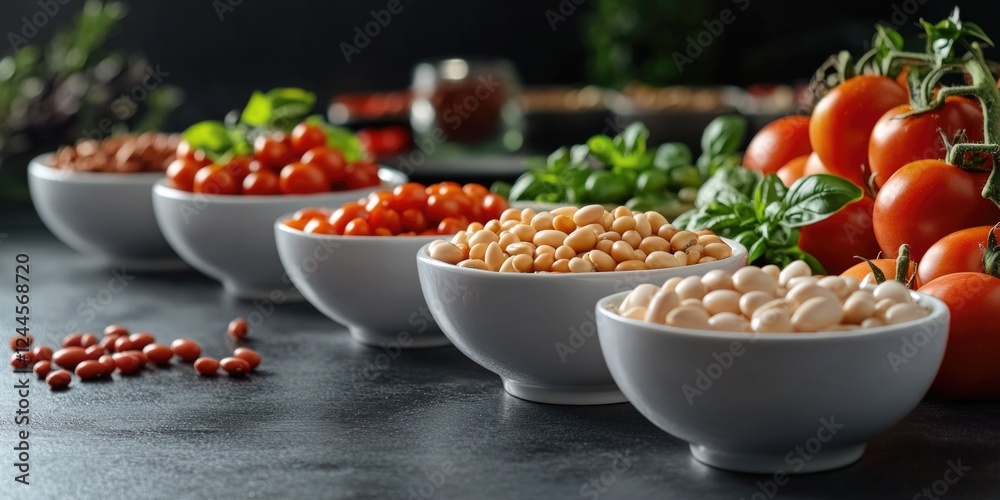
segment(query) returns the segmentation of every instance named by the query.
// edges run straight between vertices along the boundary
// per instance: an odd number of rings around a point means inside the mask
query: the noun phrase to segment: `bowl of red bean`
[[[139,135],[115,136],[101,141],[85,140],[59,149],[56,153],[39,156],[30,163],[28,170],[29,189],[34,206],[45,225],[59,239],[78,252],[96,257],[110,266],[125,266],[132,271],[177,269],[185,266],[168,244],[157,227],[152,206],[152,186],[164,177],[164,172],[173,160],[179,138],[174,135],[147,133]]]
[[[625,402],[601,355],[593,307],[602,297],[646,283],[660,283],[672,277],[697,276],[719,268],[732,272],[746,264],[747,250],[737,243],[706,232],[681,231],[656,212],[636,213],[623,206],[608,212],[601,204],[582,207],[560,207],[550,212],[511,208],[482,227],[458,232],[454,237],[425,245],[417,255],[419,281],[428,307],[447,338],[469,358],[501,377],[505,390],[520,399],[552,404],[600,404]]]
[[[602,299],[596,308],[598,334],[605,361],[620,390],[645,417],[666,432],[689,443],[694,458],[713,467],[749,473],[807,473],[838,468],[857,461],[864,452],[866,440],[899,422],[918,404],[928,390],[944,356],[950,315],[946,305],[934,297],[911,291],[897,280],[867,286],[850,277],[812,276],[807,263],[798,260],[784,268],[747,266],[735,272],[713,271],[697,278],[673,278],[660,283],[644,284]]]
[[[328,317],[346,326],[355,340],[371,346],[394,345],[404,348],[431,347],[449,344],[432,317],[420,288],[415,257],[420,248],[441,237],[450,237],[467,228],[474,229],[499,216],[507,207],[506,201],[479,184],[462,185],[447,182],[428,186],[410,183],[370,194],[364,202],[350,202],[334,210],[320,208],[306,209],[281,218],[275,225],[275,236],[281,261],[292,282],[309,302]]]

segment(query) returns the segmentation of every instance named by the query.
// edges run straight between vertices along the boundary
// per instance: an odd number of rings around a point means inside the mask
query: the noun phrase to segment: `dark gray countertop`
[[[352,341],[347,332],[306,304],[277,306],[254,332],[251,344],[265,357],[256,375],[243,379],[197,377],[187,364],[146,371],[139,376],[87,383],[75,379],[68,391],[53,394],[41,380],[30,379],[30,425],[15,426],[16,376],[2,369],[0,405],[0,499],[169,498],[702,498],[760,499],[767,498],[1000,498],[1000,403],[923,403],[899,425],[873,439],[860,463],[831,472],[791,477],[787,484],[776,485],[767,477],[723,472],[693,461],[684,443],[655,428],[629,404],[588,407],[551,406],[521,401],[503,392],[499,378],[469,361],[452,347],[405,352],[394,359]],[[85,330],[98,331],[112,321],[155,333],[162,341],[185,336],[199,341],[208,355],[223,356],[233,348],[223,333],[229,319],[254,312],[256,304],[229,299],[216,283],[193,272],[135,276],[120,293],[109,293],[113,271],[71,251],[42,229],[18,228],[0,220],[0,302],[0,320],[5,344],[13,324],[13,256],[21,251],[31,255],[31,327],[39,341],[54,346],[72,320]],[[14,483],[17,436],[19,430],[30,430],[30,487]],[[966,469],[959,478],[946,470],[959,463]]]

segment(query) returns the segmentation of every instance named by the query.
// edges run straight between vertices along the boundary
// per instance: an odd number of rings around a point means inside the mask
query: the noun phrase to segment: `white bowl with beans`
[[[586,405],[624,402],[625,398],[615,384],[601,354],[593,309],[599,298],[646,283],[661,283],[672,277],[702,275],[714,269],[724,269],[732,273],[746,264],[747,250],[734,241],[723,239],[731,251],[731,257],[699,264],[666,268],[604,272],[517,272],[513,265],[496,271],[462,266],[432,258],[428,253],[430,245],[425,246],[417,255],[418,272],[423,293],[431,312],[447,338],[462,352],[475,362],[500,376],[507,392],[521,399],[544,403]]]
[[[361,343],[377,347],[393,345],[403,348],[436,347],[450,344],[432,317],[420,288],[414,256],[418,250],[440,236],[349,236],[314,234],[295,229],[281,223],[291,215],[280,218],[273,227],[281,262],[291,281],[307,301],[329,318],[346,326],[354,339]]]
[[[602,299],[596,308],[598,331],[604,358],[616,383],[641,414],[663,430],[688,442],[694,458],[714,467],[748,473],[785,474],[822,471],[848,465],[862,457],[866,440],[903,419],[921,400],[929,388],[943,359],[948,334],[949,312],[946,304],[928,295],[907,291],[903,301],[892,284],[878,295],[891,294],[902,306],[890,314],[875,307],[883,298],[859,307],[855,298],[866,294],[874,299],[874,287],[861,287],[860,293],[853,291],[839,304],[839,314],[821,310],[816,299],[824,295],[802,279],[802,289],[787,292],[797,304],[790,315],[778,302],[768,309],[756,304],[761,313],[749,320],[733,320],[724,309],[733,307],[732,302],[705,295],[700,302],[716,310],[708,315],[690,312],[696,304],[655,291],[645,312],[656,309],[649,319],[637,317],[640,310],[625,301],[641,302],[645,299],[624,291]],[[919,307],[924,313],[916,315],[909,305]],[[743,297],[760,290],[743,289]],[[630,317],[619,313],[623,305]],[[706,275],[708,283],[719,276]]]
[[[151,190],[153,185],[165,177],[162,172],[121,173],[115,172],[79,172],[52,168],[53,154],[46,154],[32,160],[28,169],[28,181],[33,204],[44,224],[59,239],[78,252],[95,257],[110,266],[123,266],[132,271],[151,271],[175,269],[186,267],[161,234],[153,214]]]
[[[211,195],[187,192],[172,188],[162,180],[153,187],[153,205],[156,221],[166,240],[182,259],[192,267],[221,282],[228,293],[238,298],[264,300],[276,303],[302,300],[301,294],[296,290],[282,267],[275,241],[274,221],[281,216],[306,207],[325,206],[338,206],[361,199],[374,191],[390,189],[406,182],[408,178],[398,170],[382,167],[379,172],[382,184],[368,188],[347,191],[302,195],[253,196],[249,195]]]

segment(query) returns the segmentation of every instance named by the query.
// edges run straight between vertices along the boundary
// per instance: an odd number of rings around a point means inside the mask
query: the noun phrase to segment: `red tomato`
[[[203,166],[200,162],[189,159],[182,158],[178,158],[169,165],[166,172],[167,185],[176,189],[190,192],[193,191],[194,179],[196,174]]]
[[[845,277],[853,277],[861,282],[865,282],[874,284],[875,280],[871,272],[870,266],[866,262],[855,259],[859,262],[839,275]],[[875,266],[882,271],[887,280],[892,280],[896,279],[896,259],[870,259]],[[912,260],[909,265],[907,276],[907,280],[913,277],[916,267]],[[922,282],[918,276],[914,282],[914,287],[919,287]]]
[[[243,181],[251,172],[250,168],[251,158],[243,156],[232,158],[225,166],[226,171],[232,175],[237,184],[242,185]]]
[[[240,187],[230,173],[221,166],[215,164],[203,167],[197,171],[194,178],[193,189],[194,193],[201,193],[215,195],[233,195],[239,193]]]
[[[353,236],[366,236],[371,235],[371,233],[368,222],[364,219],[359,217],[352,220],[347,224],[344,230],[344,235]]]
[[[944,359],[931,389],[932,393],[951,398],[994,398],[1000,396],[1000,366],[997,362],[1000,357],[1000,331],[997,327],[997,312],[1000,308],[1000,279],[981,273],[961,272],[940,277],[922,286],[919,291],[936,297],[947,304],[951,313],[949,332]]]
[[[940,106],[928,112],[900,118],[902,114],[912,112],[912,107],[908,104],[897,106],[888,111],[878,120],[872,132],[868,148],[868,159],[871,170],[876,176],[875,185],[881,187],[892,174],[905,165],[914,161],[924,159],[944,159],[946,154],[941,131],[950,141],[960,129],[965,131],[970,142],[983,143],[983,115],[978,105],[963,97],[951,96]]]
[[[810,116],[788,116],[778,119],[765,126],[752,139],[746,149],[743,162],[746,167],[764,174],[776,173],[778,169],[797,157],[809,155],[813,150],[810,144],[809,128],[810,124]]]
[[[805,171],[808,159],[810,158],[810,155],[804,155],[793,159],[778,169],[776,173],[786,187],[790,187],[794,182],[805,175]],[[817,174],[821,172],[813,172]]]
[[[425,192],[429,195],[444,192],[448,190],[461,189],[461,185],[455,182],[449,181],[428,185]]]
[[[329,223],[329,221],[321,217],[317,217],[310,220],[304,227],[304,231],[308,233],[319,234],[335,234],[333,225]]]
[[[428,222],[426,217],[422,210],[414,208],[407,208],[401,214],[401,222],[404,230],[420,233],[428,228]]]
[[[393,235],[402,231],[402,223],[400,214],[394,210],[380,206],[376,206],[373,210],[368,210],[369,213],[368,222],[371,228],[383,228],[388,229]]]
[[[409,182],[393,188],[393,199],[391,203],[391,207],[396,210],[401,212],[410,209],[416,209],[422,212],[426,206],[428,196],[425,186],[419,183]]]
[[[290,140],[290,144],[294,152],[301,154],[313,148],[327,145],[327,139],[323,129],[316,125],[304,123],[300,123],[294,127],[291,133]]]
[[[292,217],[292,220],[303,220],[308,221],[318,217],[329,218],[332,214],[327,208],[304,208],[295,212]]]
[[[391,126],[380,129],[368,128],[360,130],[356,133],[359,140],[366,150],[376,155],[381,156],[390,155],[404,151],[410,145],[410,131],[402,127],[395,126]]]
[[[293,154],[290,143],[287,137],[282,132],[268,136],[260,136],[255,139],[254,144],[255,159],[260,162],[263,166],[276,169],[280,168],[289,163]]]
[[[876,123],[889,109],[908,102],[908,94],[892,79],[884,76],[862,75],[850,79],[837,86],[821,99],[814,109],[809,126],[810,143],[824,165],[834,173],[863,186],[862,165],[867,164],[869,139]]]
[[[367,218],[368,215],[363,205],[356,203],[348,203],[339,208],[331,215],[329,219],[337,234],[343,234],[346,227],[349,222],[356,218]]]
[[[828,274],[838,274],[855,265],[859,261],[854,256],[861,256],[871,259],[876,257],[880,249],[873,230],[873,208],[875,201],[864,196],[862,199],[847,206],[825,220],[800,228],[799,247],[818,259]]]
[[[249,173],[243,181],[242,184],[243,193],[247,195],[274,195],[282,193],[279,186],[279,175],[267,169]]]
[[[895,258],[901,244],[906,243],[910,245],[912,258],[919,262],[931,245],[950,233],[969,227],[991,225],[1000,220],[1000,209],[992,202],[982,197],[981,192],[987,180],[987,174],[968,172],[938,160],[920,160],[907,165],[893,174],[877,194],[873,215],[875,235],[886,257]]]
[[[469,225],[461,220],[462,219],[451,217],[446,217],[437,225],[437,233],[441,235],[450,235],[455,234],[464,229]]]
[[[379,168],[377,164],[368,162],[362,162],[353,164],[349,166],[348,174],[345,180],[346,188],[353,190],[380,185],[381,181],[378,175]]]
[[[327,180],[325,174],[317,167],[300,163],[292,163],[281,169],[279,184],[281,192],[285,194],[307,194],[325,192],[329,190]]]
[[[490,193],[490,190],[481,184],[470,183],[462,186],[462,191],[473,200],[479,203]]]
[[[176,155],[177,159],[184,159],[193,161],[200,164],[201,166],[205,166],[210,163],[203,151],[194,149],[187,141],[181,140],[178,144],[176,151]]]
[[[282,222],[286,226],[297,230],[304,231],[306,226],[309,221],[303,220],[286,220]]]
[[[922,282],[927,283],[939,277],[960,272],[985,272],[983,260],[989,234],[992,226],[980,226],[956,231],[940,239],[928,249],[920,263],[918,272]]]
[[[480,222],[484,223],[495,219],[499,220],[503,212],[509,208],[507,200],[496,194],[490,193],[484,197],[481,205],[482,207],[482,213]]]
[[[338,150],[334,148],[326,146],[319,146],[306,151],[301,158],[301,162],[310,165],[318,167],[325,173],[330,183],[343,181],[347,175],[346,168],[346,161],[342,153]]]
[[[427,204],[426,213],[430,221],[438,222],[448,217],[458,217],[467,214],[471,211],[473,203],[471,199],[459,188],[455,189],[444,186],[443,191],[432,194],[428,197]]]

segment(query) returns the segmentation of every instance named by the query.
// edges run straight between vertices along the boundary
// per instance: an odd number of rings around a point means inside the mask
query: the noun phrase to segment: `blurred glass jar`
[[[453,149],[482,151],[487,150],[517,151],[523,142],[524,118],[519,102],[520,84],[516,70],[510,62],[505,60],[487,61],[469,61],[462,59],[448,59],[418,64],[414,70],[411,90],[413,95],[410,111],[410,119],[417,145],[429,156],[437,151]]]

